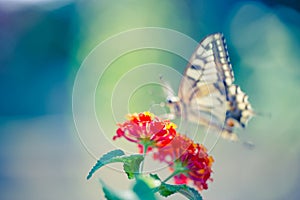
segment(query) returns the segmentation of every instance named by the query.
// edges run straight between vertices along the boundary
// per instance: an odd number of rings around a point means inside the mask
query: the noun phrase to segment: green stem
[[[169,180],[176,175],[180,173],[180,171],[175,171],[164,180],[161,182],[165,183]]]
[[[166,182],[176,175],[187,172],[187,169],[186,168],[181,166],[181,163],[179,166],[179,164],[175,162],[175,171],[163,181],[165,183]]]
[[[139,173],[142,174],[144,166],[145,159],[147,148],[148,150],[148,145],[144,145],[143,150],[143,155],[144,159],[141,164],[140,168]]]

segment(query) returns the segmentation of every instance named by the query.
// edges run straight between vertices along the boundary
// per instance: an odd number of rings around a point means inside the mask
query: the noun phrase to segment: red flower
[[[207,154],[206,148],[202,145],[193,143],[192,140],[184,136],[177,134],[173,141],[168,145],[163,148],[159,148],[157,152],[154,155],[154,159],[157,159],[170,165],[170,169],[175,172],[174,180],[176,184],[187,184],[189,180],[194,182],[192,183],[197,186],[199,190],[208,189],[207,182],[209,180],[213,180],[210,178],[212,171],[211,166],[214,161],[212,157]]]
[[[194,143],[191,139],[176,132],[176,125],[168,120],[162,120],[148,112],[130,114],[126,117],[129,119],[122,124],[118,124],[119,128],[117,129],[116,134],[113,138],[113,140],[123,137],[129,141],[137,143],[140,151],[141,152],[153,150],[156,150],[153,155],[155,159],[168,164],[173,172],[174,179],[176,184],[187,184],[190,180],[200,190],[207,189],[207,181],[212,179],[210,178],[212,171],[211,166],[214,161],[212,157],[208,155],[206,148],[203,145]]]
[[[179,134],[176,134],[176,135],[173,139],[169,144],[157,149],[157,152],[153,155],[154,157],[154,159],[158,159],[159,161],[168,163],[170,165],[174,165],[174,161],[181,157],[193,143],[194,142],[190,139],[186,137]]]
[[[113,140],[123,137],[129,141],[132,142],[138,143],[139,145],[140,152],[143,152],[143,147],[147,146],[147,150],[151,150],[151,147],[162,147],[170,143],[176,134],[176,125],[171,122],[167,120],[161,120],[149,112],[138,113],[130,114],[126,117],[129,119],[122,124],[118,124],[119,128],[117,129],[116,134],[113,138]]]

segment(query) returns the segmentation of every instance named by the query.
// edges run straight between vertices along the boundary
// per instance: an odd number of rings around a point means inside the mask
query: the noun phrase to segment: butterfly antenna
[[[159,76],[159,80],[162,85],[167,86],[168,84],[166,80],[164,80],[164,77],[161,73]]]
[[[174,91],[169,83],[164,79],[163,75],[161,75],[159,76],[160,82],[161,84],[164,92],[167,98],[168,97],[174,97],[175,95]]]
[[[164,79],[162,74],[160,74],[159,77],[159,83],[162,87],[164,95],[165,94],[167,94],[167,91],[172,89],[169,87],[169,85]],[[149,95],[153,96],[157,95],[156,96],[162,97],[161,96],[157,94],[159,93],[153,91],[153,89],[150,89],[148,92]]]

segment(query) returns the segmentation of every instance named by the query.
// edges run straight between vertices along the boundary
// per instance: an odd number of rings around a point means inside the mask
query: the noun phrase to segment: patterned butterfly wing
[[[186,69],[179,89],[178,96],[181,102],[181,115],[190,121],[216,128],[222,131],[222,136],[227,137],[233,140],[237,138],[233,133],[233,128],[239,124],[243,128],[251,117],[253,112],[250,104],[247,99],[249,98],[245,93],[241,91],[239,87],[233,84],[234,80],[234,77],[228,54],[225,40],[222,34],[217,33],[208,36],[201,42],[192,56]]]
[[[210,35],[201,42],[192,56],[184,73],[184,76],[181,82],[178,95],[183,105],[182,116],[190,121],[202,124],[208,126],[213,126],[222,129],[225,120],[227,107],[226,102],[226,93],[227,86],[231,84],[234,80],[233,74],[229,60],[223,35],[219,33]]]
[[[248,96],[241,90],[239,86],[233,84],[228,87],[227,94],[228,108],[226,114],[225,129],[228,133],[232,133],[233,131],[233,127],[238,126],[240,126],[244,128],[247,124],[248,122],[254,114],[251,105],[248,100]]]

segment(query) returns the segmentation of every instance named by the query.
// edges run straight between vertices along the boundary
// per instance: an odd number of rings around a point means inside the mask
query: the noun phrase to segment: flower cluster
[[[146,150],[149,150],[154,147],[159,147],[157,148],[163,147],[170,143],[176,135],[176,125],[168,120],[161,120],[149,112],[138,113],[130,114],[127,117],[127,121],[121,124],[118,124],[119,128],[117,129],[116,134],[113,138],[113,140],[118,138],[123,137],[129,141],[139,144],[140,152],[144,152],[142,147],[146,147]]]
[[[168,120],[162,120],[148,112],[138,113],[128,115],[128,120],[122,124],[118,124],[119,128],[117,129],[116,134],[113,138],[114,140],[118,138],[123,137],[129,141],[137,143],[141,152],[151,151],[155,147],[155,151],[153,155],[156,160],[169,164],[171,171],[173,171],[173,176],[176,184],[187,184],[190,180],[199,190],[208,189],[207,181],[212,180],[211,178],[213,158],[209,156],[206,149],[203,145],[195,143],[187,137],[176,132],[176,125]]]
[[[187,184],[190,179],[194,184],[199,190],[208,189],[207,182],[209,180],[213,180],[210,178],[212,171],[211,167],[214,161],[212,157],[213,156],[209,156],[206,149],[203,145],[195,143],[190,139],[182,135],[178,134],[169,145],[164,148],[159,148],[157,152],[154,155],[154,159],[158,159],[162,162],[165,162],[169,164],[170,168],[175,173],[174,179],[176,184]]]

